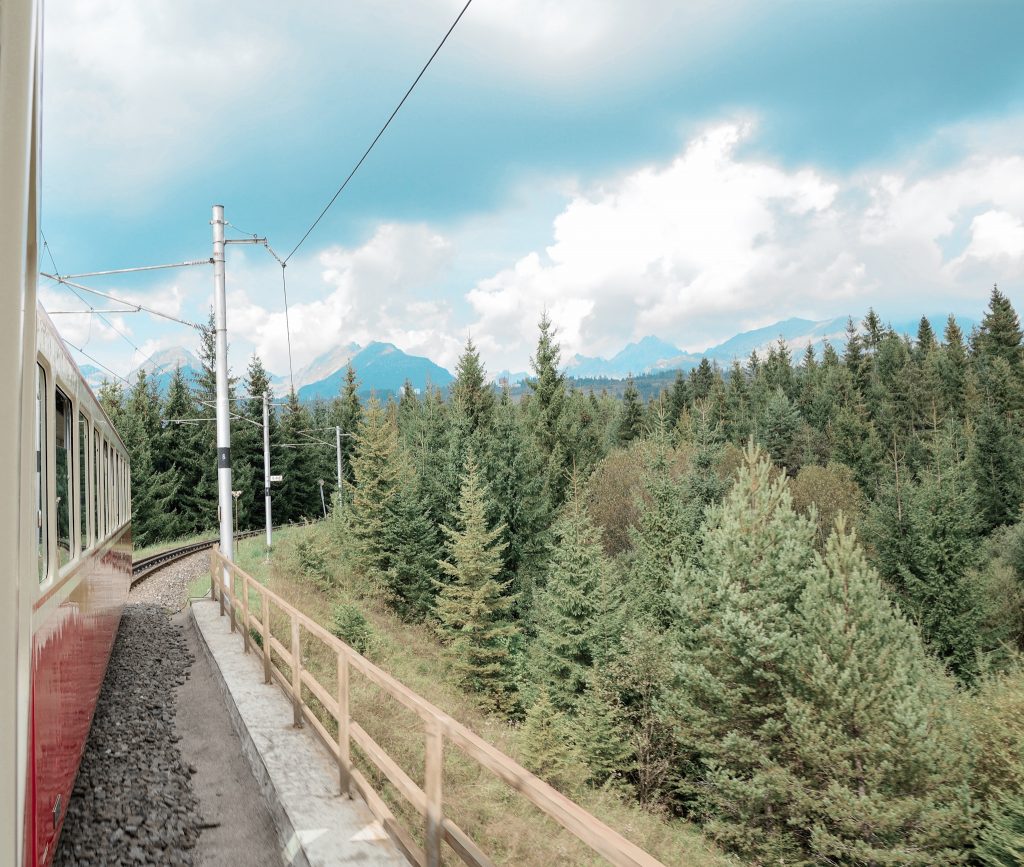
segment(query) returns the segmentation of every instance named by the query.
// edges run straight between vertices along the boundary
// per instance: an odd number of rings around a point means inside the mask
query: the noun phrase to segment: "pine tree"
[[[918,621],[927,647],[961,679],[971,681],[977,669],[977,652],[980,633],[980,606],[970,572],[978,563],[980,535],[977,502],[965,462],[966,445],[958,426],[952,421],[940,432],[934,444],[931,465],[917,480],[904,478],[900,484],[895,478],[874,507],[869,521],[878,554],[880,571],[898,593],[902,609]]]
[[[862,394],[865,392],[868,383],[869,365],[864,356],[863,341],[852,318],[849,318],[846,329],[846,346],[844,354],[844,363],[852,378],[854,388]]]
[[[436,583],[439,576],[437,562],[441,552],[441,543],[437,529],[427,518],[420,493],[420,482],[410,459],[400,451],[397,457],[397,489],[393,502],[392,519],[386,528],[385,548],[390,554],[386,578],[389,603],[402,618],[409,620],[422,620],[432,608]]]
[[[693,400],[705,400],[710,396],[714,381],[714,369],[706,357],[702,357],[697,367],[692,370],[690,376],[690,390]]]
[[[353,367],[350,362],[346,368],[344,384],[341,394],[333,406],[332,419],[334,425],[340,426],[342,434],[342,458],[344,479],[350,484],[354,483],[355,479],[352,463],[356,445],[356,438],[363,415],[362,405],[358,396],[359,384]]]
[[[776,464],[795,470],[799,465],[797,436],[801,426],[799,410],[792,404],[781,387],[777,387],[768,400],[760,416],[758,424],[758,438]]]
[[[1016,370],[1020,367],[1022,333],[1018,316],[1008,298],[999,291],[998,287],[994,285],[990,298],[989,307],[983,319],[976,341],[977,355],[983,363],[1000,357]]]
[[[965,845],[970,828],[964,744],[949,712],[950,685],[929,665],[913,627],[894,612],[856,545],[840,528],[824,561],[813,550],[814,525],[794,512],[784,479],[771,480],[770,463],[750,449],[733,489],[708,522],[700,559],[678,579],[677,676],[672,704],[683,746],[696,762],[691,778],[680,780],[715,839],[757,861],[922,864],[943,862]]]
[[[640,397],[635,385],[632,375],[628,375],[620,413],[617,438],[619,445],[625,445],[641,436],[643,425],[643,409],[640,401]]]
[[[677,425],[681,416],[690,407],[691,397],[689,387],[682,371],[678,370],[674,379],[669,399],[668,418],[669,426],[673,428]]]
[[[485,368],[480,359],[479,353],[471,339],[467,339],[466,345],[457,363],[455,381],[451,384],[450,394],[453,402],[467,419],[467,433],[471,435],[488,430],[492,421],[495,403],[494,392],[487,379]]]
[[[917,333],[915,351],[917,356],[922,358],[925,357],[937,348],[937,341],[930,322],[927,317],[922,316],[920,320]]]
[[[589,782],[601,786],[613,781],[623,782],[626,775],[633,771],[632,751],[625,710],[621,705],[616,684],[611,679],[608,670],[591,669],[586,689],[578,704],[578,713],[572,720],[572,739],[589,771]]]
[[[498,540],[504,530],[501,526],[490,528],[487,521],[488,506],[485,487],[474,458],[469,457],[463,478],[456,527],[442,526],[447,542],[447,559],[438,562],[447,580],[439,582],[435,608],[442,632],[450,646],[454,668],[463,686],[486,697],[493,706],[508,710],[513,703],[510,646],[519,630],[507,620],[507,613],[512,601],[496,578],[501,573],[503,544]]]
[[[500,578],[514,600],[513,613],[517,620],[526,620],[533,605],[534,589],[541,576],[546,556],[546,543],[551,515],[544,494],[541,466],[506,386],[496,408],[492,435],[489,439],[484,469],[493,506],[492,525],[503,527],[503,567]]]
[[[552,509],[557,508],[564,499],[566,462],[566,450],[562,435],[561,418],[566,399],[566,389],[564,373],[559,370],[560,350],[550,318],[545,311],[539,323],[540,333],[536,350],[530,365],[536,377],[526,380],[532,393],[528,406],[528,412],[535,438],[546,465],[544,471],[547,498]]]
[[[198,440],[205,431],[205,425],[189,421],[198,415],[197,406],[181,369],[177,366],[169,384],[167,397],[163,407],[163,426],[156,439],[153,451],[154,472],[160,474],[177,472],[180,483],[176,497],[170,507],[175,515],[180,535],[188,535],[211,529],[216,525],[216,512],[210,513],[210,504],[200,496],[200,480],[209,451]]]
[[[677,480],[671,476],[667,446],[656,447],[647,463],[642,479],[644,496],[637,526],[630,531],[634,557],[629,573],[626,604],[631,621],[648,623],[657,632],[670,626],[673,616],[671,597],[672,575],[696,555],[705,508],[720,499],[724,488],[716,472],[720,449],[704,413],[696,412],[692,422],[693,450],[689,470]]]
[[[610,564],[605,556],[598,531],[589,518],[575,478],[570,498],[563,507],[553,529],[553,544],[545,587],[536,595],[535,618],[537,635],[533,650],[536,655],[535,676],[545,687],[555,705],[564,711],[573,711],[586,688],[590,670],[594,665],[612,659],[619,630],[619,598],[613,583]]]
[[[328,449],[308,433],[314,426],[311,415],[306,407],[300,403],[295,392],[291,391],[287,399],[280,425],[284,448],[280,449],[283,480],[278,491],[276,499],[281,521],[286,522],[308,519],[315,519],[323,515],[323,504],[321,500],[319,480],[324,477],[318,460]],[[272,462],[277,455],[272,454]]]
[[[929,665],[914,627],[888,604],[875,571],[871,570],[852,535],[840,524],[828,544],[823,566],[815,580],[807,582],[798,610],[797,648],[792,661],[784,713],[785,775],[792,799],[786,823],[799,833],[817,863],[932,864],[957,862],[973,830],[967,788],[969,769],[966,734],[954,716],[952,685]]]
[[[968,363],[967,353],[961,330],[954,316],[950,313],[944,331],[944,344],[941,350],[938,366],[940,387],[943,398],[943,408],[945,413],[961,418],[965,415],[965,389],[967,377]]]
[[[582,766],[583,760],[572,739],[573,730],[566,716],[553,706],[546,692],[541,690],[537,699],[527,712],[521,731],[523,744],[523,762],[525,766],[557,789],[571,794],[582,784],[585,773]]]
[[[397,433],[393,420],[374,397],[370,402],[358,429],[355,452],[352,463],[355,482],[350,512],[350,529],[355,545],[355,553],[358,564],[382,587],[387,587],[389,570],[393,567],[392,523],[399,493],[397,451]]]

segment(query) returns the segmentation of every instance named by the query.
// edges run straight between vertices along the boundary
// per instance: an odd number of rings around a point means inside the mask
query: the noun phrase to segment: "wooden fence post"
[[[340,649],[337,653],[337,668],[338,734],[340,782],[341,794],[346,797],[351,797],[351,782],[350,727],[349,690],[349,667],[347,655]]]
[[[426,724],[426,742],[425,782],[426,808],[425,849],[427,867],[441,867],[441,846],[443,837],[442,816],[443,737],[443,733],[439,721],[435,719]]]
[[[230,588],[227,592],[229,605],[230,630],[233,634],[236,630],[236,620],[237,602],[238,598],[237,593],[237,578],[233,564],[226,560],[225,565],[229,571],[230,576],[229,581]]]
[[[271,645],[269,600],[265,588],[260,591],[261,603],[263,650],[264,678],[264,682],[268,684],[272,682],[271,669],[272,662],[271,657],[272,650]]]
[[[218,588],[219,612],[222,618],[225,614],[225,610],[224,587],[222,583],[220,561],[220,555],[218,550],[214,547],[214,563],[215,577],[211,580],[215,580]]]
[[[243,643],[244,653],[248,654],[250,652],[249,617],[249,593],[248,584],[249,576],[245,571],[241,572],[242,582],[242,619]]]
[[[299,728],[303,726],[302,708],[300,628],[296,612],[292,610],[291,615],[291,626],[292,684],[294,715],[294,726]]]

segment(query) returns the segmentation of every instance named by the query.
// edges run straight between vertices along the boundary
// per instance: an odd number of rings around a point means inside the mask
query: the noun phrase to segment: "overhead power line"
[[[285,258],[283,264],[286,264],[303,244],[329,210],[366,159],[406,101],[425,73],[471,4],[472,0],[467,0],[464,6],[395,108],[366,150],[332,197],[295,246]]]
[[[81,348],[73,344],[65,338],[62,338],[63,342],[68,346],[73,349],[98,366],[109,373],[117,379],[125,383],[126,385],[131,386],[130,382]]]
[[[52,274],[40,271],[41,276],[61,284],[75,288],[124,305],[129,308],[120,312],[127,313],[144,312],[202,331],[205,326],[182,319],[152,308],[137,302],[127,300],[71,281],[57,274]]]

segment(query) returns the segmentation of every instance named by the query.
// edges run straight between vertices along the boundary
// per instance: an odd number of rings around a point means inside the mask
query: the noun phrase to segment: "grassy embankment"
[[[483,713],[474,698],[455,686],[446,655],[429,624],[406,624],[393,615],[365,580],[340,566],[341,554],[331,542],[329,526],[286,528],[275,535],[274,551],[268,563],[262,538],[241,540],[236,557],[239,566],[327,628],[331,627],[334,607],[341,602],[356,606],[367,620],[372,634],[366,656],[394,677],[518,761],[522,762],[521,733],[505,719]],[[444,809],[497,863],[537,867],[557,865],[594,865],[606,863],[514,791],[449,744],[445,744]],[[666,864],[693,867],[723,867],[740,863],[720,853],[692,824],[651,813],[612,792],[581,786],[567,794],[600,819]],[[424,741],[420,719],[353,671],[351,686],[351,715],[419,785],[423,787]],[[356,747],[352,747],[355,762],[409,830],[422,842],[422,820]],[[320,642],[303,631],[303,663],[332,694],[336,688],[335,659]],[[329,553],[330,575],[317,581],[301,573],[295,548],[301,540],[314,541]],[[288,624],[283,616],[272,616],[272,633],[288,647]],[[332,732],[337,728],[327,712],[318,714]],[[208,579],[193,586],[194,596],[208,589]],[[445,863],[462,863],[449,849]],[[254,592],[250,605],[259,605]]]
[[[177,547],[217,538],[217,529],[210,529],[194,535],[173,540],[167,540],[140,548],[136,547],[133,551],[133,559],[136,561]]]

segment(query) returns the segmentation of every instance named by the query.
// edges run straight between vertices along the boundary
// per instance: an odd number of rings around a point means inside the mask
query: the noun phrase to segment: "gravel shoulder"
[[[173,563],[155,572],[132,589],[127,602],[159,605],[172,611],[177,611],[183,608],[187,601],[189,586],[199,579],[209,575],[209,552],[200,551]]]
[[[282,863],[270,813],[244,755],[208,661],[198,652],[197,638],[185,612],[189,585],[209,571],[209,556],[202,551],[153,574],[131,591],[120,625],[54,861],[55,867],[117,867],[131,865],[169,865],[175,867],[258,867]]]

